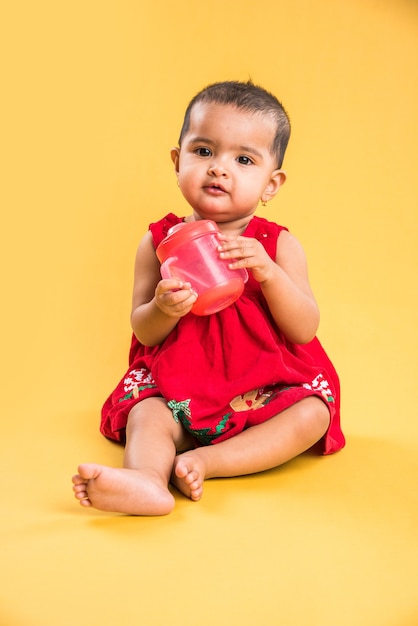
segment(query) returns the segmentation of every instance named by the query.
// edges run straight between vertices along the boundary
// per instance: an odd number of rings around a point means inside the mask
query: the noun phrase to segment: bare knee
[[[144,429],[148,432],[152,431],[157,438],[161,436],[167,436],[172,439],[178,452],[186,449],[190,449],[192,446],[185,443],[190,437],[183,427],[181,423],[174,420],[172,412],[169,408],[164,398],[160,397],[151,397],[138,402],[131,410],[128,416],[126,431],[126,435],[127,441],[132,439],[136,433],[140,434]]]
[[[326,404],[318,397],[313,396],[306,398],[299,403],[300,417],[305,426],[306,430],[312,433],[312,439],[319,440],[326,432],[330,423],[330,413]]]
[[[133,406],[129,413],[127,423],[127,433],[145,425],[149,423],[151,424],[156,423],[162,428],[165,423],[168,428],[172,425],[173,420],[172,414],[164,399],[160,397],[153,397],[142,400]]]

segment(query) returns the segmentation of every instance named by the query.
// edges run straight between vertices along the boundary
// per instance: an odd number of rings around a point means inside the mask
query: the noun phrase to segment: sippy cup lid
[[[205,235],[219,233],[219,229],[216,223],[211,220],[199,220],[191,222],[182,222],[173,226],[169,229],[166,237],[159,245],[156,250],[157,256],[160,261],[164,261],[167,257],[172,255],[177,246]]]

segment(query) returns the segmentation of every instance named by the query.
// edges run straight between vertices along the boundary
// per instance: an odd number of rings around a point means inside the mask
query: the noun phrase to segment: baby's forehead
[[[253,116],[272,119],[271,111],[265,111],[259,108],[253,107],[241,106],[234,103],[205,100],[195,102],[190,112],[191,117],[201,116],[209,114],[216,115],[240,116],[255,117]]]
[[[276,135],[277,123],[275,118],[271,111],[266,111],[254,108],[242,107],[236,105],[232,103],[225,103],[214,101],[198,101],[193,106],[190,112],[190,126],[204,124],[213,124],[218,121],[222,122],[235,120],[239,120],[252,126],[261,126],[265,129],[268,128],[272,135]]]

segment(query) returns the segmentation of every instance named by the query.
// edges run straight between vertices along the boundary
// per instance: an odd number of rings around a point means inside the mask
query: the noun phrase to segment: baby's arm
[[[243,237],[232,238],[221,236],[222,242],[221,246],[223,258],[238,259],[230,265],[234,268],[244,267],[252,271],[254,277],[260,284],[272,315],[277,325],[289,341],[296,343],[306,343],[314,339],[319,323],[319,310],[309,283],[306,259],[302,246],[293,235],[286,231],[281,231],[279,239],[280,243],[277,247],[276,263],[271,259],[260,242],[256,239]]]
[[[149,231],[140,243],[136,254],[131,319],[132,328],[138,340],[143,344],[149,346],[154,346],[162,343],[177,324],[180,318],[188,313],[196,300],[196,296],[189,283],[185,283],[177,279],[161,279],[160,270],[160,264],[156,255],[151,235]]]

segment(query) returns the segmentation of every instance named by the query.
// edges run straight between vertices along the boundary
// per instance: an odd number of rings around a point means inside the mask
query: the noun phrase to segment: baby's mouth
[[[206,189],[215,193],[226,193],[226,191],[224,187],[222,185],[218,184],[214,183],[216,184],[213,184],[205,186],[205,190]]]

